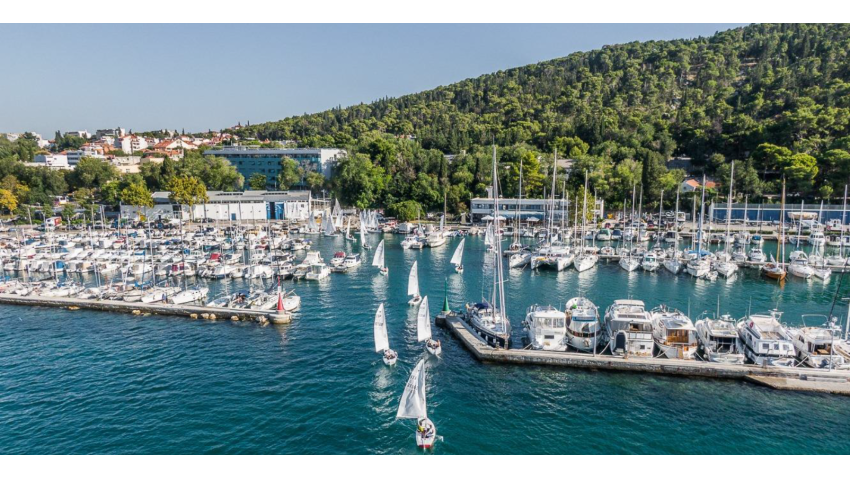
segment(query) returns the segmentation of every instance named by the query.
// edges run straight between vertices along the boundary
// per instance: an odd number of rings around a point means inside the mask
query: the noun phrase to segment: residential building
[[[98,129],[95,134],[95,138],[99,140],[101,139],[108,138],[114,139],[116,138],[125,136],[126,132],[124,128],[117,127],[119,128]]]
[[[684,193],[693,192],[701,188],[701,184],[699,179],[695,178],[687,178],[681,183],[680,188],[680,192]],[[716,182],[710,179],[706,179],[705,185],[707,189],[714,189],[716,186]]]
[[[225,158],[247,179],[255,173],[264,174],[267,178],[267,188],[274,189],[277,185],[277,177],[281,170],[281,159],[285,157],[293,159],[307,172],[313,171],[322,173],[326,177],[330,177],[336,163],[346,155],[346,150],[321,148],[304,148],[282,149],[265,148],[238,146],[232,146],[219,149],[204,151],[205,155],[216,156]],[[298,186],[305,186],[302,181]]]
[[[142,162],[142,158],[139,156],[114,156],[108,160],[123,174],[131,174],[140,172],[140,166]]]
[[[32,163],[23,163],[29,167],[46,167],[50,169],[61,170],[68,170],[73,169],[73,166],[69,165],[68,158],[66,154],[64,152],[55,154],[49,153],[36,154]]]
[[[91,135],[88,131],[84,130],[80,130],[82,131],[69,131],[64,134],[67,136],[78,137],[86,139],[91,139]]]
[[[126,135],[115,138],[114,145],[116,149],[120,149],[127,154],[131,154],[142,151],[148,147],[148,142],[145,138],[134,135]]]

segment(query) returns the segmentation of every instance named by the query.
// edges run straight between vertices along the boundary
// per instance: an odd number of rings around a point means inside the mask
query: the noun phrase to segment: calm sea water
[[[390,276],[382,277],[369,265],[320,283],[302,282],[295,285],[303,306],[291,325],[275,326],[63,310],[0,306],[0,453],[416,453],[411,420],[394,420],[399,397],[412,367],[425,353],[415,341],[415,311],[406,305],[407,272],[415,259],[419,261],[421,291],[430,297],[432,315],[441,308],[445,278],[452,307],[480,298],[489,280],[482,240],[467,239],[464,275],[456,275],[448,262],[457,240],[441,248],[404,252],[398,236],[385,235]],[[443,342],[443,357],[427,361],[429,413],[443,439],[433,453],[850,453],[842,434],[850,427],[850,398],[778,391],[739,382],[549,368],[479,364],[443,330],[434,329]],[[803,313],[828,313],[839,276],[826,283],[790,279],[783,289],[760,279],[754,271],[744,271],[735,280],[710,282],[666,273],[625,273],[614,263],[601,265],[590,273],[509,270],[506,285],[515,338],[520,339],[525,307],[537,302],[560,305],[573,296],[585,294],[603,310],[616,298],[642,298],[650,308],[663,303],[697,314],[714,309],[720,296],[722,311],[738,316],[779,306],[787,323],[799,323]],[[386,305],[391,346],[400,353],[398,366],[387,369],[373,351],[372,320],[380,302]],[[335,250],[357,247],[340,239],[316,238],[316,246],[328,260]],[[231,289],[245,283],[232,281]]]

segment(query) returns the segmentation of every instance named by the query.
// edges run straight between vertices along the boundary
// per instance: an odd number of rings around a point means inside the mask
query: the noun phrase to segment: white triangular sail
[[[424,296],[420,305],[417,316],[417,341],[421,342],[427,340],[431,339],[430,317],[428,303],[428,297]]]
[[[377,247],[373,259],[372,266],[383,268],[384,266],[384,240],[382,240]]]
[[[360,237],[361,247],[364,247],[366,244],[366,237],[365,232],[366,234],[366,227],[365,223],[361,221],[361,225],[359,233]]]
[[[426,375],[424,367],[424,358],[417,363],[411,374],[402,394],[397,413],[397,418],[409,418],[414,419],[427,418],[426,397]]]
[[[464,248],[465,242],[465,238],[463,238],[457,247],[450,261],[450,263],[456,266],[460,266],[461,265]]]
[[[418,263],[416,260],[413,265],[409,274],[408,295],[413,296],[418,296],[419,294],[418,268]]]
[[[336,232],[336,227],[333,221],[332,217],[325,217],[323,220],[324,233],[327,235],[334,235]]]
[[[487,227],[485,234],[484,242],[486,246],[493,246],[495,243],[493,229],[493,223],[489,223]]]
[[[379,307],[376,313],[374,323],[374,329],[375,351],[378,352],[382,352],[389,349],[389,343],[386,322],[386,318],[383,302]]]

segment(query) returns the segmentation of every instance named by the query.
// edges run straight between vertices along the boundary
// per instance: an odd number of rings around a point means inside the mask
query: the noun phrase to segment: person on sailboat
[[[427,418],[420,418],[418,421],[417,431],[418,431],[424,440],[430,439],[434,433],[434,429],[433,422]]]

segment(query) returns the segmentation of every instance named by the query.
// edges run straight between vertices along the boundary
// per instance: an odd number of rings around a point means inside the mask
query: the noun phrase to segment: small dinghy
[[[419,289],[418,276],[418,263],[416,260],[413,265],[409,274],[408,295],[412,297],[408,304],[411,306],[415,306],[419,304],[422,300]]]
[[[415,434],[415,440],[418,447],[428,449],[433,447],[437,437],[435,424],[427,417],[426,394],[426,376],[423,359],[419,361],[410,376],[402,395],[397,413],[397,418],[408,418],[417,420],[417,428]]]
[[[375,351],[382,354],[383,361],[387,366],[391,366],[395,365],[398,357],[397,353],[389,347],[389,343],[386,322],[385,312],[383,302],[379,307],[376,313],[374,323],[374,329]]]
[[[432,339],[428,301],[428,297],[426,295],[422,300],[417,315],[417,342],[425,342],[425,347],[427,352],[435,356],[439,356],[441,353],[441,345],[440,341]]]

